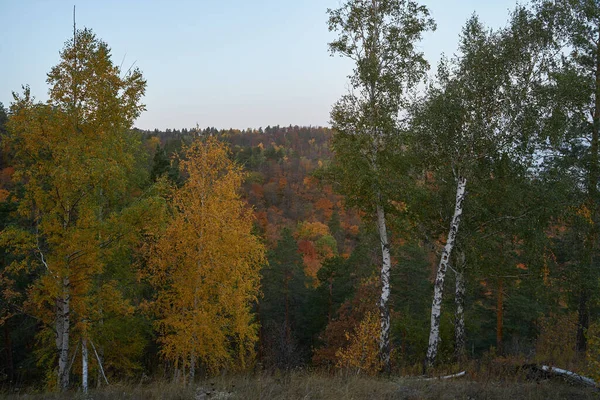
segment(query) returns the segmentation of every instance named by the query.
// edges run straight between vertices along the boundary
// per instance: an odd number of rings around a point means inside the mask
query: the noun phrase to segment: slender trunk
[[[97,353],[97,357],[99,365],[102,365],[104,356],[104,348],[100,343],[98,346],[98,351],[93,350]],[[100,388],[102,384],[102,377],[101,368],[98,368],[97,372],[96,383],[96,388]],[[100,331],[104,331],[103,324],[103,308],[101,304],[100,303],[99,308],[100,314],[101,316],[98,323],[100,327]]]
[[[496,313],[497,319],[496,340],[497,354],[503,354],[503,289],[504,291],[503,284],[503,279],[499,278],[498,282],[497,295],[497,302]]]
[[[457,264],[455,282],[455,304],[456,308],[455,313],[455,358],[460,361],[464,358],[466,350],[465,349],[466,337],[465,330],[464,313],[465,283],[464,273],[462,267],[464,263],[464,253],[459,253],[459,261]]]
[[[195,366],[196,368],[195,361],[195,356],[193,351],[192,354],[190,356],[190,363],[189,380],[190,384],[193,384],[194,383],[195,375]]]
[[[381,287],[381,295],[379,303],[381,328],[380,337],[380,356],[385,371],[389,373],[390,369],[390,316],[388,303],[390,295],[390,276],[391,260],[389,243],[387,233],[385,214],[384,210],[381,204],[381,199],[378,199],[377,210],[377,222],[381,244],[382,252]]]
[[[88,354],[87,339],[83,338],[81,343],[82,353],[82,389],[83,393],[87,393],[88,391]]]
[[[289,281],[292,277],[287,272],[284,281],[284,291],[285,295],[284,299],[285,303],[285,322],[284,320],[285,328],[284,326],[285,332],[285,338],[286,346],[289,346],[291,339],[290,313],[289,306]]]
[[[14,366],[12,348],[11,338],[11,334],[9,328],[11,321],[9,320],[4,323],[4,339],[6,351],[7,352],[6,363],[8,374],[9,386],[12,385],[14,378]]]
[[[263,362],[264,354],[263,348],[264,344],[264,336],[263,325],[264,325],[260,307],[260,300],[256,304],[256,319],[259,323],[258,332],[258,338],[257,359],[259,360],[259,364]]]
[[[447,239],[438,267],[434,288],[434,294],[431,312],[431,322],[428,348],[425,365],[432,366],[436,358],[440,337],[440,328],[441,306],[442,301],[445,276],[452,250],[454,246],[459,227],[461,217],[463,210],[463,204],[466,194],[465,190],[467,181],[465,177],[459,177],[457,182],[456,199],[455,209]]]
[[[103,363],[100,356],[97,351],[92,341],[90,341],[91,345],[95,355],[98,362],[98,366],[101,373],[101,375],[107,385],[109,385],[109,383],[105,374],[104,370]]]
[[[333,278],[330,278],[329,281],[329,290],[328,309],[328,323],[331,323],[332,317],[332,298],[333,282]]]
[[[58,363],[58,380],[61,390],[64,391],[68,389],[69,383],[69,347],[70,325],[70,309],[69,278],[67,277],[63,279],[62,287],[63,293],[61,298],[57,299],[57,304],[58,308],[57,313],[57,324],[56,328],[57,334],[57,338],[56,343],[59,356]]]
[[[102,381],[103,377],[102,376],[102,372],[101,368],[98,368],[97,372],[96,383],[96,388],[100,388],[102,385]],[[97,356],[99,365],[103,364],[104,355],[103,346],[99,345],[98,348],[98,354]]]
[[[172,383],[176,383],[177,382],[178,374],[178,361],[179,359],[177,358],[174,364],[173,368]]]
[[[576,348],[577,352],[581,354],[585,354],[587,349],[586,331],[589,327],[589,318],[588,299],[588,295],[586,289],[582,289],[579,295],[578,316],[578,320],[576,342]]]

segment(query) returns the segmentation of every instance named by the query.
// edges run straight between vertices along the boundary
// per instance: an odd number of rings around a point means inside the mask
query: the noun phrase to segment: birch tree
[[[31,228],[5,235],[3,239],[21,251],[26,249],[35,259],[41,270],[39,277],[29,292],[28,308],[47,326],[53,325],[58,359],[57,384],[63,391],[69,387],[70,361],[74,348],[72,343],[73,329],[82,337],[83,355],[87,355],[86,340],[95,303],[90,297],[95,280],[104,270],[106,255],[125,234],[117,228],[121,213],[131,198],[131,189],[136,186],[130,177],[135,176],[137,140],[127,132],[145,107],[140,103],[146,84],[138,68],[124,73],[111,62],[110,48],[89,30],[77,30],[60,53],[60,62],[48,73],[49,99],[45,104],[35,101],[27,87],[22,95],[14,94],[9,123],[10,141],[16,155],[15,160],[16,177],[24,182],[25,194],[19,206],[20,215],[31,220]]]
[[[332,124],[334,128],[333,147],[338,165],[338,179],[339,187],[351,205],[356,205],[375,217],[381,244],[382,263],[381,268],[381,294],[379,302],[380,326],[379,352],[384,368],[389,371],[390,363],[390,316],[389,309],[391,256],[389,235],[386,217],[391,208],[391,193],[398,190],[397,171],[392,171],[391,160],[399,155],[399,133],[401,124],[399,113],[407,106],[407,95],[423,77],[429,66],[416,46],[423,33],[436,28],[427,8],[409,0],[353,0],[344,2],[337,10],[329,10],[329,29],[338,33],[338,38],[329,44],[331,53],[347,57],[355,63],[354,72],[349,76],[350,90],[334,106],[331,113]]]
[[[183,382],[187,379],[185,371],[189,371],[189,379],[193,380],[195,372],[201,366],[212,374],[227,366],[242,370],[253,361],[255,344],[258,338],[257,324],[251,309],[259,294],[260,278],[259,270],[265,261],[265,247],[252,232],[254,217],[252,210],[241,198],[239,192],[244,176],[241,168],[230,160],[226,145],[209,136],[204,143],[199,139],[185,150],[185,158],[180,160],[180,170],[187,180],[181,188],[173,188],[170,195],[171,217],[164,231],[159,234],[151,249],[148,269],[145,276],[158,291],[153,304],[158,316],[156,323],[162,355],[175,366],[176,377],[181,370]]]
[[[431,366],[435,361],[440,338],[439,330],[445,277],[464,213],[468,190],[468,183],[474,181],[479,185],[485,183],[485,170],[481,166],[506,156],[518,162],[531,163],[535,148],[533,139],[540,128],[535,122],[539,114],[536,93],[542,81],[547,79],[547,65],[550,61],[546,36],[542,32],[541,25],[527,9],[520,7],[515,10],[508,28],[494,32],[485,28],[475,15],[469,19],[462,31],[458,55],[452,60],[442,60],[438,67],[437,80],[430,87],[425,101],[419,104],[413,120],[414,138],[418,154],[422,154],[424,160],[434,160],[426,167],[443,180],[448,175],[455,185],[453,211],[449,216],[449,224],[434,283],[434,293],[431,310],[431,321],[426,365]],[[462,290],[457,287],[460,299]]]

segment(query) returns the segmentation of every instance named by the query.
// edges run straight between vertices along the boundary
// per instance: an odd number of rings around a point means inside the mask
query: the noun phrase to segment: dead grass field
[[[251,400],[255,399],[276,400],[311,399],[367,399],[371,400],[386,399],[490,399],[530,400],[563,399],[600,399],[600,392],[591,388],[578,387],[559,381],[541,381],[537,382],[510,380],[498,381],[474,381],[469,376],[452,380],[440,380],[426,381],[415,378],[376,378],[338,375],[334,376],[311,372],[296,372],[282,375],[261,373],[236,376],[224,376],[200,381],[186,387],[172,383],[160,382],[133,385],[117,384],[97,390],[91,390],[87,397],[80,392],[74,391],[66,393],[36,393],[32,391],[0,394],[0,398],[9,400],[18,399],[38,400],[43,399],[87,399],[104,400],[115,399],[148,400],[180,400],[238,399]]]

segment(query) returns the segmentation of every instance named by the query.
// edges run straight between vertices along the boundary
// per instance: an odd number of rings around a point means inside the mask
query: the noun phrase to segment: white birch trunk
[[[82,389],[83,393],[88,393],[88,354],[87,339],[83,338],[81,343],[82,351]]]
[[[190,384],[193,384],[194,383],[195,375],[195,367],[196,369],[195,360],[195,354],[193,351],[192,354],[190,356],[190,363],[189,380]]]
[[[90,341],[93,350],[95,355],[98,362],[99,369],[101,373],[103,378],[107,385],[109,385],[109,383],[105,374],[102,361],[101,358],[96,350],[96,349],[92,341]]]
[[[380,356],[384,366],[385,370],[389,372],[390,362],[390,345],[389,341],[390,333],[390,316],[388,304],[390,293],[390,276],[391,258],[385,218],[385,213],[381,204],[380,200],[378,200],[377,209],[377,224],[380,237],[382,252],[381,285],[381,295],[379,304],[381,325],[380,340]]]
[[[466,340],[464,316],[465,281],[464,274],[462,267],[464,263],[464,253],[459,254],[459,261],[456,267],[455,292],[455,354],[456,359],[460,361],[465,356],[465,344]]]
[[[98,347],[99,347],[96,357],[99,364],[100,368],[98,368],[96,380],[96,388],[100,388],[102,384],[102,380],[103,376],[102,367],[104,355],[103,346],[99,345]],[[101,320],[100,323],[101,327],[103,324],[103,320]]]
[[[58,353],[58,380],[61,390],[64,391],[68,389],[69,383],[69,347],[70,325],[70,300],[69,287],[70,283],[68,277],[63,278],[63,294],[61,298],[57,299],[57,321],[56,325],[57,337],[56,342]]]
[[[459,227],[461,217],[463,210],[463,202],[465,197],[466,181],[465,177],[459,177],[457,183],[455,208],[446,243],[438,266],[436,278],[434,286],[434,294],[431,313],[431,323],[428,348],[426,359],[426,365],[431,366],[435,361],[436,356],[440,339],[440,326],[441,306],[443,294],[443,289],[445,276],[452,250],[454,246]]]

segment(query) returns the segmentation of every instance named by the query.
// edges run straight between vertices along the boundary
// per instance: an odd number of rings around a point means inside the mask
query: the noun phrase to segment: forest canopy
[[[0,359],[0,388],[33,386],[65,391],[148,377],[187,384],[201,377],[255,370],[288,371],[301,367],[366,375],[419,373],[478,360],[501,359],[523,364],[555,365],[600,380],[600,248],[599,243],[600,5],[595,2],[538,0],[515,7],[505,25],[493,30],[475,14],[464,23],[454,56],[442,58],[432,69],[418,45],[436,27],[429,8],[411,0],[347,0],[327,12],[331,55],[348,58],[354,65],[346,91],[331,108],[331,127],[271,126],[243,130],[206,128],[139,130],[133,125],[145,108],[143,100],[148,84],[140,68],[121,69],[112,58],[110,47],[89,29],[76,30],[47,76],[49,99],[40,103],[26,85],[6,108],[0,103]]]

